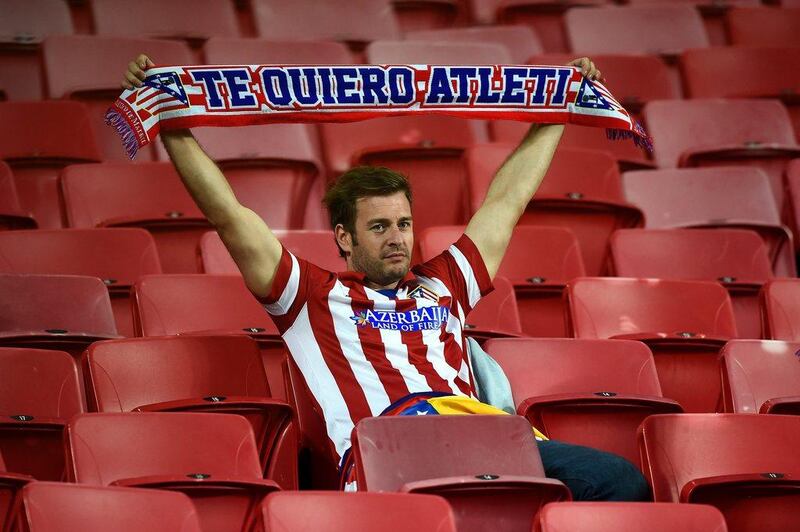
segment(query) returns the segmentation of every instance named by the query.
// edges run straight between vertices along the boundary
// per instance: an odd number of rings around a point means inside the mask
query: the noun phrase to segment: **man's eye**
[[[403,221],[405,222],[400,222],[399,226],[402,228],[407,228],[411,226],[411,223],[407,221]]]
[[[374,231],[382,231],[384,227],[383,226],[382,224],[377,224],[373,226],[370,228]]]

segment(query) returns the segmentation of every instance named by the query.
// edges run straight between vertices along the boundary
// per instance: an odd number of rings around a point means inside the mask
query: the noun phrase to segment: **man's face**
[[[387,196],[375,196],[357,199],[356,207],[355,235],[350,235],[339,226],[336,231],[341,247],[350,254],[347,259],[349,270],[365,273],[368,280],[381,287],[390,287],[403,278],[409,270],[414,241],[410,205],[403,191]]]

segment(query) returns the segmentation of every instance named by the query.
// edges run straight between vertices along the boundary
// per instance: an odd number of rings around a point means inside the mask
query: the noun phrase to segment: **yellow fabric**
[[[493,406],[478,401],[469,397],[457,396],[446,396],[427,399],[427,402],[441,415],[466,415],[470,414],[487,415],[508,415],[508,413]],[[532,427],[535,437],[542,440],[549,440],[538,429]]]

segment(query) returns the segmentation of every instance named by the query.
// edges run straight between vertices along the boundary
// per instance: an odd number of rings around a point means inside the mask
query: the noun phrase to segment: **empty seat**
[[[788,164],[785,175],[788,210],[791,227],[800,227],[800,159],[794,159]]]
[[[782,177],[789,160],[800,155],[800,147],[796,141],[787,109],[777,100],[743,100],[709,100],[659,101],[647,103],[644,112],[649,130],[654,139],[654,159],[660,168],[707,166],[754,166],[760,168],[770,176],[773,193],[779,209],[784,209],[784,190]]]
[[[800,280],[794,279],[773,279],[765,284],[762,291],[762,321],[765,338],[789,341],[800,341]]]
[[[68,226],[78,228],[111,227],[140,227],[148,230],[155,239],[163,271],[171,273],[198,271],[196,251],[200,237],[209,230],[210,225],[185,189],[171,163],[103,163],[91,165],[73,165],[65,169],[61,176],[61,186],[64,199]]]
[[[737,337],[734,314],[727,291],[719,284],[713,282],[623,278],[579,278],[568,283],[567,290],[569,327],[576,338],[614,338],[639,340],[645,342],[653,351],[664,396],[678,401],[685,410],[691,412],[712,412],[721,406],[719,378],[719,350],[728,339]]]
[[[323,0],[301,0],[290,3],[280,0],[255,0],[251,2],[257,34],[261,37],[276,40],[334,40],[346,43],[356,52],[361,52],[366,44],[377,39],[390,39],[399,37],[400,33],[396,17],[389,0],[357,0],[341,3],[333,3]]]
[[[431,115],[417,115],[391,118],[382,118],[360,122],[335,124],[331,123],[321,124],[322,143],[330,171],[337,175],[356,165],[386,166],[409,177],[414,194],[414,223],[417,230],[438,225],[454,225],[466,223],[468,212],[462,156],[467,146],[486,140],[486,126],[481,122],[464,120],[460,118]],[[448,196],[448,201],[441,200]]]
[[[205,0],[173,0],[169,2],[162,2],[158,0],[139,0],[138,9],[131,13],[120,9],[117,0],[91,0],[95,34],[104,35],[180,39],[191,41],[203,40],[213,36],[237,37],[239,33],[234,5],[231,1]]]
[[[16,188],[22,209],[32,214],[41,228],[59,228],[63,225],[57,181],[60,170],[69,164],[99,161],[101,156],[91,132],[89,115],[85,106],[77,102],[46,101],[42,102],[0,102],[0,156],[12,169]]]
[[[155,242],[148,232],[137,228],[104,228],[100,229],[71,229],[24,231],[12,231],[0,233],[0,272],[9,273],[83,275],[101,278],[108,288],[118,332],[124,336],[133,336],[133,327],[130,308],[130,288],[141,275],[162,273]]]
[[[769,177],[757,168],[719,168],[683,169],[626,172],[622,177],[625,194],[628,200],[642,209],[647,221],[647,228],[652,229],[703,227],[751,229],[759,233],[766,244],[774,275],[795,275],[794,246],[791,233],[781,222],[780,215],[772,193]]]
[[[681,530],[685,532],[728,532],[724,517],[719,510],[709,505],[682,505],[671,503],[631,503],[609,502],[591,502],[547,504],[538,514],[534,528],[534,532],[562,532],[566,531],[599,532],[614,530],[618,532],[638,532],[642,530],[653,532],[671,532],[675,530]]]
[[[212,37],[204,45],[204,56],[207,64],[318,64],[322,65],[345,64],[352,64],[354,59],[348,48],[344,44],[334,41],[305,41],[241,38]]]
[[[483,24],[490,23],[515,24],[529,26],[539,35],[545,50],[549,52],[565,52],[570,49],[564,25],[564,15],[570,8],[591,5],[603,5],[605,0],[571,0],[562,2],[547,0],[472,0],[473,13],[476,19]]]
[[[219,166],[242,204],[257,213],[271,228],[286,229],[301,229],[310,224],[314,229],[325,223],[321,207],[324,174],[314,126],[307,124],[269,124],[231,128],[195,128],[193,133],[204,150]],[[160,141],[158,147],[158,159],[165,161],[170,160]]]
[[[56,275],[26,275],[0,274],[0,345],[6,346],[64,350],[75,356],[79,355],[93,341],[118,337],[107,288],[100,279],[91,277]]]
[[[291,253],[327,270],[337,272],[346,270],[346,264],[343,258],[339,256],[333,233],[329,231],[287,231],[275,230],[275,234],[281,242]],[[208,232],[201,238],[199,250],[204,272],[214,274],[240,274],[239,270],[219,236],[217,232]]]
[[[464,335],[482,343],[491,338],[513,337],[524,336],[522,329],[519,310],[513,284],[507,279],[498,275],[493,280],[494,290],[488,295],[482,298],[468,315],[464,323]]]
[[[17,193],[13,175],[11,169],[6,162],[0,161],[0,231],[14,229],[25,229],[36,228],[37,224],[34,218],[27,212],[22,209]]]
[[[726,21],[731,43],[735,45],[764,46],[800,46],[800,34],[797,29],[800,25],[800,5],[781,7],[745,7],[730,10],[727,14]]]
[[[612,452],[638,465],[639,456],[636,434],[638,426],[649,414],[682,412],[681,406],[673,400],[663,398],[652,353],[643,343],[626,340],[531,339],[492,339],[483,347],[499,363],[509,380],[517,412],[550,438]]]
[[[559,227],[545,227],[529,225],[520,225],[515,228],[497,273],[513,283],[521,324],[521,331],[530,336],[543,337],[565,337],[563,291],[566,282],[576,277],[586,276],[577,240],[570,230]],[[463,234],[463,226],[432,227],[421,232],[420,247],[423,260],[428,260],[439,254]],[[480,302],[476,310],[481,308]],[[474,319],[471,313],[470,321]]]
[[[402,41],[380,40],[369,44],[366,50],[368,62],[376,64],[431,64],[454,65],[508,64],[513,62],[513,56],[506,47],[496,42],[464,41],[445,40],[441,41],[419,40],[406,40]]]
[[[78,369],[75,361],[67,352],[20,348],[0,348],[0,372],[3,376],[3,385],[0,389],[0,449],[7,471],[29,475],[39,480],[62,480],[64,474],[63,431],[66,421],[74,415],[84,411]]]
[[[403,34],[420,30],[448,28],[455,25],[466,17],[467,4],[461,0],[392,0],[392,6],[400,29]]]
[[[272,398],[257,343],[248,336],[176,336],[140,338],[94,343],[87,350],[83,360],[89,408],[97,412],[168,411],[214,412],[238,414],[247,418],[252,424],[265,478],[274,480],[285,489],[297,489],[297,452],[292,409],[286,402]]]
[[[21,510],[17,516],[19,528],[30,532],[69,532],[79,530],[114,530],[118,532],[138,532],[144,530],[151,532],[201,532],[200,523],[195,509],[190,499],[185,494],[163,491],[128,488],[87,486],[62,483],[36,482],[25,487],[21,493]]]
[[[711,504],[723,511],[730,532],[773,532],[791,530],[797,523],[792,513],[800,495],[797,483],[800,465],[794,444],[800,436],[800,416],[763,416],[743,414],[698,414],[690,415],[668,414],[648,417],[640,428],[640,442],[645,475],[650,483],[655,501]]]
[[[19,474],[6,472],[2,455],[0,455],[0,526],[6,528],[11,525],[12,516],[16,509],[17,494],[25,484],[33,480],[30,476]]]
[[[765,243],[755,231],[736,229],[688,229],[660,230],[628,229],[615,232],[611,238],[611,257],[615,274],[624,277],[646,277],[655,278],[718,281],[727,288],[732,300],[739,334],[745,338],[761,338],[761,321],[758,297],[762,284],[772,277],[772,271]]]
[[[183,492],[193,499],[203,530],[240,531],[253,519],[258,503],[269,493],[279,489],[275,481],[263,479],[253,432],[250,423],[239,415],[172,412],[146,412],[142,413],[102,413],[77,415],[68,423],[65,434],[69,481],[81,484],[162,489]]]
[[[411,32],[406,34],[406,38],[413,41],[456,42],[497,44],[505,48],[512,63],[517,64],[525,64],[532,57],[544,51],[537,35],[531,28],[520,25],[498,25],[496,26],[483,26],[441,29]],[[480,60],[473,64],[481,64]],[[548,63],[537,63],[533,64],[550,64]]]
[[[456,415],[452,416],[409,416],[364,418],[358,423],[353,433],[353,453],[355,460],[358,489],[368,491],[395,491],[436,494],[445,497],[453,508],[458,529],[481,531],[496,530],[501,521],[504,530],[529,530],[535,512],[547,502],[571,499],[569,491],[560,481],[545,478],[534,435],[527,421],[519,416]],[[458,459],[442,459],[445,455]]]
[[[727,343],[722,351],[723,359],[723,368],[722,377],[725,412],[738,413],[800,414],[800,370],[797,360],[800,355],[800,343],[768,340],[735,340]]]
[[[0,18],[0,83],[10,100],[38,100],[44,97],[39,54],[39,45],[46,36],[53,34],[73,34],[73,26],[69,8],[65,2],[57,0],[7,0],[3,3],[2,14]]]
[[[329,532],[371,532],[377,530],[391,530],[395,532],[415,532],[419,530],[428,530],[438,532],[456,532],[453,513],[449,505],[443,498],[431,495],[388,493],[341,493],[321,491],[302,491],[298,492],[276,492],[267,496],[262,505],[259,517],[264,530],[272,532],[294,532],[302,530],[325,530]]]
[[[561,148],[555,154],[545,177],[521,219],[520,224],[556,226],[570,229],[575,235],[579,243],[585,269],[588,275],[602,275],[606,270],[608,254],[608,239],[615,229],[641,226],[644,220],[641,211],[635,206],[625,202],[622,192],[619,173],[613,158],[604,152]],[[466,152],[466,160],[472,213],[476,212],[482,203],[493,177],[512,150],[512,144],[497,144],[475,145]]]
[[[129,61],[144,53],[149,56],[156,65],[186,65],[196,63],[187,45],[181,42],[127,37],[82,36],[51,36],[43,42],[42,55],[49,98],[78,100],[85,103],[89,111],[91,122],[91,130],[105,160],[127,160],[128,156],[115,129],[105,124],[105,114],[122,91],[120,84],[122,75]],[[152,147],[140,151],[139,160],[153,160],[154,153]],[[153,11],[140,6],[141,12],[151,19],[159,20]],[[115,10],[122,14],[115,2],[103,2],[115,6]]]
[[[262,357],[273,396],[277,398],[286,398],[282,370],[287,354],[276,327],[262,306],[249,291],[240,275],[157,275],[145,276],[136,283],[133,290],[134,306],[133,311],[136,336],[162,336],[180,334],[230,334],[249,335],[257,340],[262,351]]]

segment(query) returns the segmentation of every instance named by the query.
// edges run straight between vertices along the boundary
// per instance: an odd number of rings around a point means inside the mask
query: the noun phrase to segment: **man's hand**
[[[574,60],[568,63],[568,66],[572,66],[579,67],[585,77],[591,80],[598,80],[605,81],[600,72],[589,57],[583,57]]]
[[[125,72],[121,86],[125,89],[131,90],[142,86],[142,82],[146,76],[145,69],[155,66],[151,59],[144,54],[140,54],[138,57],[129,63],[127,72]]]

